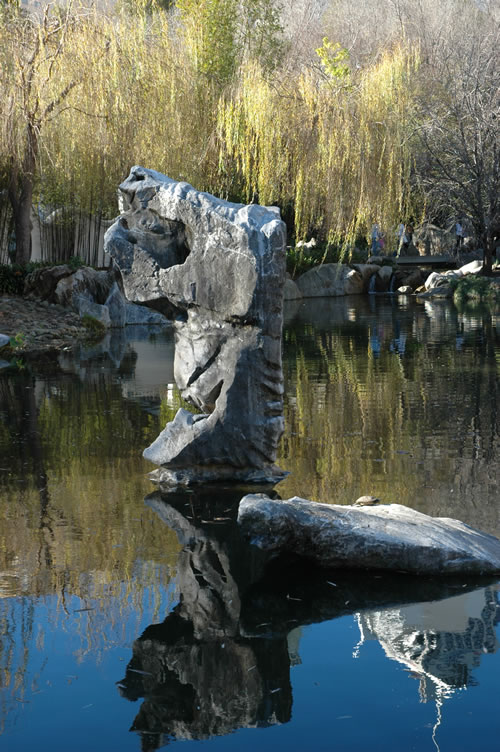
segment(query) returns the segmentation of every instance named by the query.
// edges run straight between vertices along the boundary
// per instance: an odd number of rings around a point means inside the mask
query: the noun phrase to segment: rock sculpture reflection
[[[204,491],[194,494],[171,494],[166,501],[159,492],[148,497],[147,502],[169,526],[173,527],[183,545],[178,564],[179,603],[162,624],[150,625],[135,643],[125,677],[119,684],[122,695],[132,701],[144,696],[144,701],[131,729],[143,736],[143,749],[156,749],[172,737],[178,739],[201,739],[229,733],[238,728],[263,726],[286,722],[290,719],[292,702],[289,669],[290,665],[286,637],[261,639],[246,638],[240,633],[241,595],[251,581],[262,574],[266,559],[258,551],[249,557],[242,555],[242,540],[234,520],[240,495],[237,491],[220,489],[216,497]]]
[[[203,739],[245,728],[289,722],[292,711],[291,667],[300,661],[297,640],[302,626],[356,613],[364,639],[379,639],[387,655],[403,662],[423,680],[435,686],[459,687],[473,683],[472,670],[485,653],[497,650],[494,628],[500,613],[497,588],[476,579],[464,588],[463,581],[365,572],[328,572],[291,559],[268,560],[268,555],[245,542],[236,523],[237,507],[242,491],[216,488],[211,491],[201,488],[195,492],[152,493],[145,501],[169,527],[174,528],[182,545],[178,563],[179,602],[161,624],[151,624],[135,642],[125,676],[118,684],[121,694],[131,700],[144,699],[131,728],[142,735],[143,748],[152,751],[171,739]]]
[[[277,445],[283,431],[283,384],[281,362],[281,341],[286,232],[278,210],[255,205],[247,206],[225,202],[143,167],[134,167],[126,181],[120,186],[121,216],[106,234],[105,247],[121,273],[127,299],[168,310],[175,319],[176,335],[175,378],[183,397],[203,412],[195,415],[183,408],[143,455],[160,467],[150,477],[158,483],[187,484],[226,479],[250,482],[278,482],[285,474],[275,466]]]
[[[498,586],[490,586],[453,597],[441,602],[423,602],[381,611],[370,610],[357,615],[361,638],[358,649],[364,641],[378,640],[389,658],[407,666],[420,683],[419,692],[422,702],[450,696],[456,691],[474,684],[473,670],[479,666],[482,655],[496,652],[499,646],[495,628],[500,620],[500,607],[498,599]]]

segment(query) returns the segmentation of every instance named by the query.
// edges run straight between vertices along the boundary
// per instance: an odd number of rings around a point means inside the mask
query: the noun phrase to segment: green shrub
[[[95,318],[87,314],[84,314],[81,319],[82,324],[88,332],[89,337],[97,339],[103,337],[106,331],[106,328],[104,324]]]
[[[451,286],[454,292],[453,297],[455,303],[487,303],[496,305],[500,304],[500,286],[489,278],[478,275],[468,275],[458,279],[451,280]]]
[[[27,273],[24,266],[18,264],[6,265],[1,264],[0,267],[0,294],[15,295],[21,295],[24,288],[24,281]]]
[[[23,349],[25,342],[25,335],[21,332],[17,332],[16,335],[10,337],[10,347],[14,350]]]
[[[74,271],[75,271],[83,266],[85,266],[85,263],[82,258],[78,255],[75,255],[70,257],[70,259],[66,262],[62,262],[60,263],[65,263]]]

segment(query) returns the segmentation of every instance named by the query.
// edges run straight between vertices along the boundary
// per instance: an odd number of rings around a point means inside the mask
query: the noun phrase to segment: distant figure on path
[[[400,222],[396,230],[395,236],[396,238],[396,246],[394,251],[392,255],[395,257],[400,255],[403,233],[404,235],[404,223]]]
[[[455,249],[457,251],[462,247],[464,240],[464,230],[462,218],[458,218],[455,225],[456,244]]]
[[[378,223],[373,223],[371,231],[371,249],[372,255],[378,255],[379,248],[380,230]]]
[[[407,223],[405,226],[401,241],[401,243],[398,255],[408,255],[408,251],[413,239],[413,226],[411,223]]]

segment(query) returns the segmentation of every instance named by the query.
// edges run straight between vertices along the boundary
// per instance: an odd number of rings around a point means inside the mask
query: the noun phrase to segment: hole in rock
[[[149,211],[143,211],[136,228],[143,234],[141,245],[154,259],[160,268],[164,269],[183,264],[189,255],[191,250],[188,238],[187,228],[182,222],[164,219]]]

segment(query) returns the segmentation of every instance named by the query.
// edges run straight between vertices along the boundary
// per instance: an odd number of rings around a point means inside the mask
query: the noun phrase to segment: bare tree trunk
[[[482,239],[483,245],[483,265],[482,274],[486,276],[492,276],[492,258],[493,254],[492,252],[493,248],[494,240],[491,234],[487,232],[485,232]]]
[[[30,261],[31,255],[31,236],[32,226],[31,217],[33,188],[32,181],[23,180],[22,183],[27,185],[23,185],[15,202],[11,201],[13,212],[15,236],[16,242],[15,263],[20,264],[26,264]]]
[[[37,135],[34,127],[30,123],[27,128],[23,166],[21,174],[16,166],[12,163],[8,189],[8,193],[13,213],[16,244],[15,263],[26,264],[31,260],[31,236],[32,226],[31,217],[35,170],[38,142]]]

